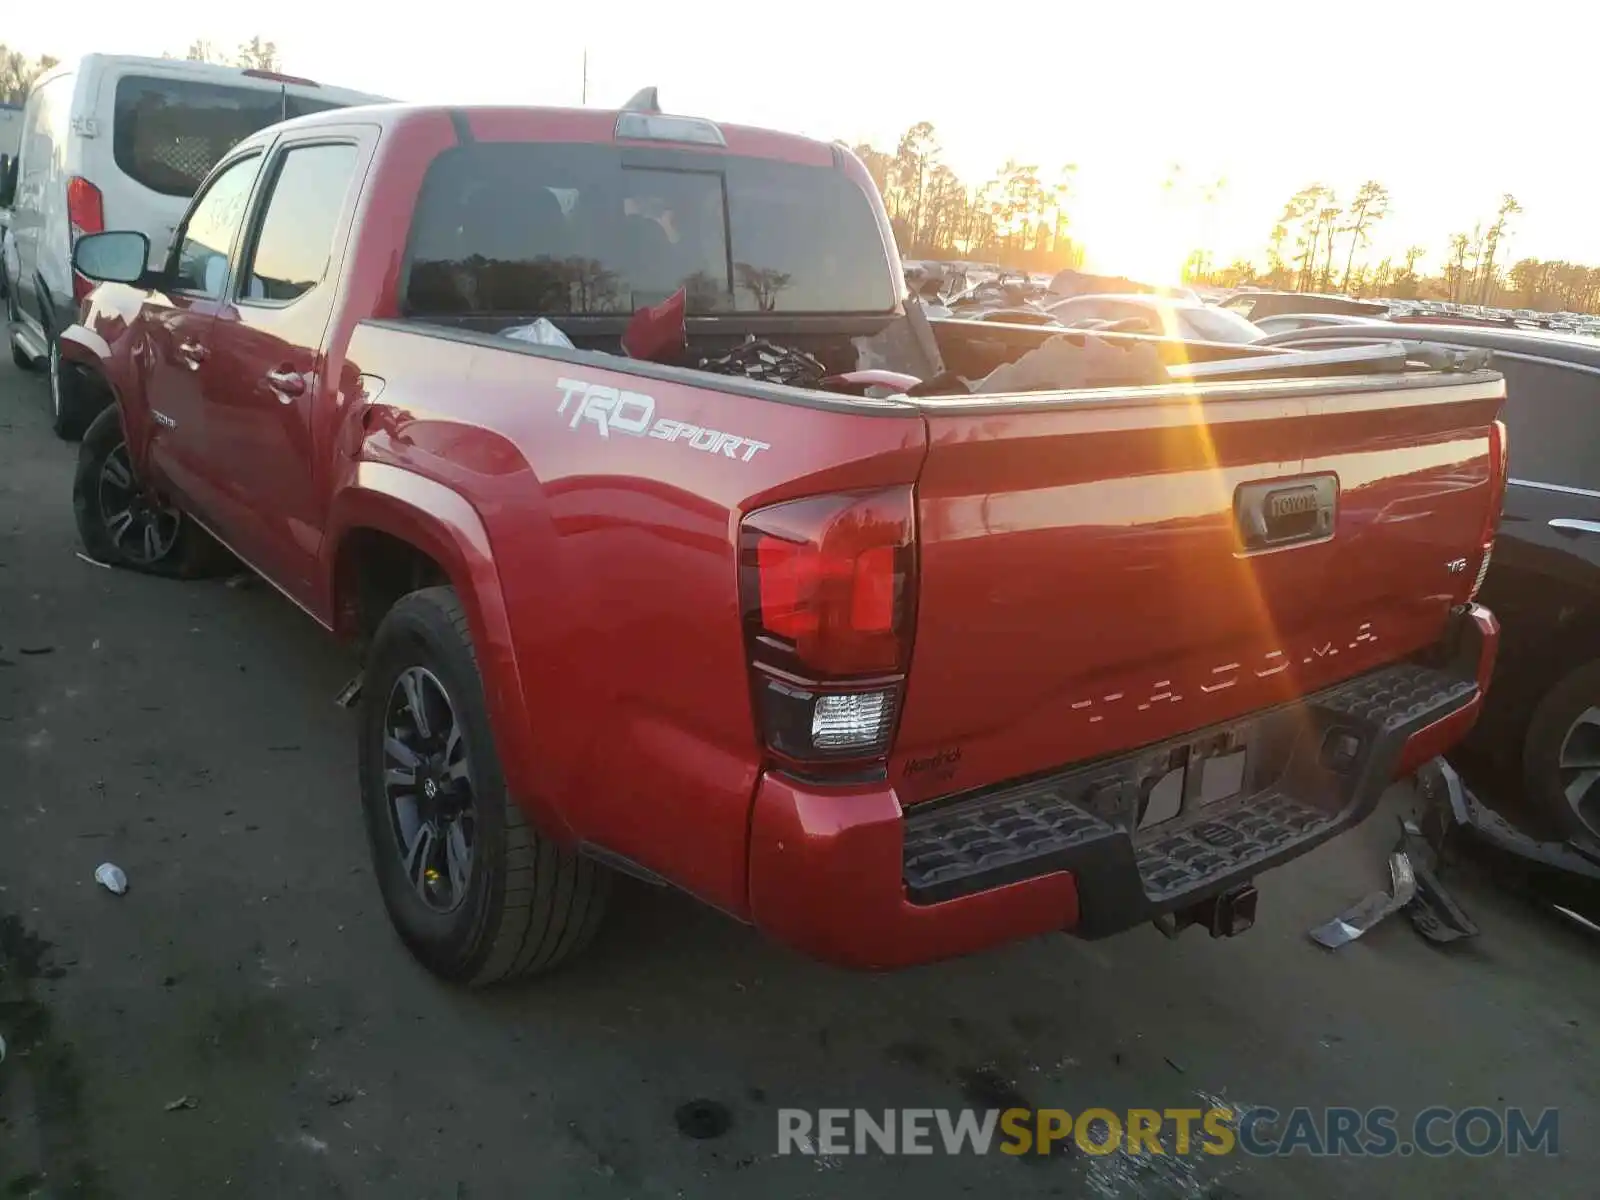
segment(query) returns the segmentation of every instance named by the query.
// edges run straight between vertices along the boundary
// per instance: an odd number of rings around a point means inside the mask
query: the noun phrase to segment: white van
[[[13,359],[24,368],[48,359],[56,372],[55,334],[75,320],[79,302],[93,286],[71,270],[71,251],[79,234],[110,229],[142,231],[151,239],[150,266],[164,264],[172,235],[198,185],[230,147],[256,131],[281,120],[328,109],[385,102],[387,98],[334,88],[282,74],[177,60],[93,54],[53,68],[36,82],[24,108],[19,156],[9,181],[0,181],[0,208],[10,207],[5,306]]]

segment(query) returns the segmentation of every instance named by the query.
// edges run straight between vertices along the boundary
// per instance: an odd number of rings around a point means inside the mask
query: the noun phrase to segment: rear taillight
[[[1508,472],[1508,454],[1507,431],[1504,421],[1496,420],[1490,426],[1490,456],[1491,471],[1489,505],[1481,535],[1481,553],[1475,578],[1467,596],[1468,603],[1475,600],[1485,581],[1490,565],[1496,532],[1501,516]]]
[[[914,503],[909,487],[875,492],[822,496],[780,504],[749,514],[740,528],[740,588],[757,714],[766,748],[778,761],[805,772],[853,773],[883,762],[889,750],[909,661],[915,590]]]
[[[67,210],[71,234],[71,243],[75,247],[80,236],[103,232],[105,228],[103,198],[100,190],[86,179],[79,177],[70,177],[67,184]],[[73,278],[74,299],[81,301],[93,290],[95,283],[74,271]]]

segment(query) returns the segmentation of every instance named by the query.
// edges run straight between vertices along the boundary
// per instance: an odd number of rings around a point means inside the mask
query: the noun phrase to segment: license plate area
[[[1167,748],[1166,768],[1149,771],[1140,779],[1135,827],[1138,832],[1165,831],[1183,824],[1185,818],[1197,819],[1214,806],[1238,799],[1246,791],[1251,760],[1252,726],[1246,725],[1211,733]]]

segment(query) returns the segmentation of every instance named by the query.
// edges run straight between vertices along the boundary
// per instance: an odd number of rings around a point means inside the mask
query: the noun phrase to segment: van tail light
[[[105,228],[103,199],[101,191],[86,179],[72,176],[67,182],[67,208],[73,248],[82,235],[104,232]],[[96,285],[90,280],[75,271],[73,275],[74,300],[81,302]]]
[[[1483,585],[1490,567],[1495,535],[1501,516],[1508,475],[1508,449],[1506,424],[1497,419],[1490,425],[1490,461],[1491,465],[1490,502],[1481,535],[1481,555],[1475,577],[1466,599],[1468,603],[1476,599]]]
[[[892,740],[909,663],[916,585],[914,502],[909,486],[876,492],[829,495],[778,504],[746,515],[740,526],[739,583],[757,718],[767,751],[787,769],[807,776],[856,777],[882,770]]]

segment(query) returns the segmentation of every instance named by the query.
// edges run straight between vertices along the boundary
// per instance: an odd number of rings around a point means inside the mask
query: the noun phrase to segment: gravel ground
[[[0,1068],[0,1194],[111,1197],[867,1197],[977,1194],[1164,1197],[1593,1196],[1600,1151],[1587,1125],[1600,1106],[1600,944],[1469,873],[1455,887],[1484,936],[1447,953],[1427,945],[1399,918],[1334,956],[1310,944],[1304,930],[1380,882],[1393,813],[1263,879],[1260,924],[1245,937],[1214,943],[1195,930],[1171,944],[1148,928],[1096,945],[1054,936],[951,964],[880,977],[847,974],[807,962],[679,896],[631,890],[591,955],[548,981],[478,994],[449,989],[417,969],[389,931],[369,868],[355,793],[352,718],[331,703],[353,664],[270,588],[172,583],[90,566],[77,558],[68,487],[75,450],[49,435],[42,380],[0,366],[0,1025],[10,1051]],[[1560,1108],[1560,1156],[1344,1159],[1063,1155],[1046,1159],[777,1155],[777,1108],[1003,1106],[1016,1102],[1067,1109],[1272,1104]],[[721,1136],[696,1140],[680,1132],[679,1107],[701,1098],[725,1106],[732,1124]],[[92,882],[101,860],[121,864],[132,886],[117,899]]]

